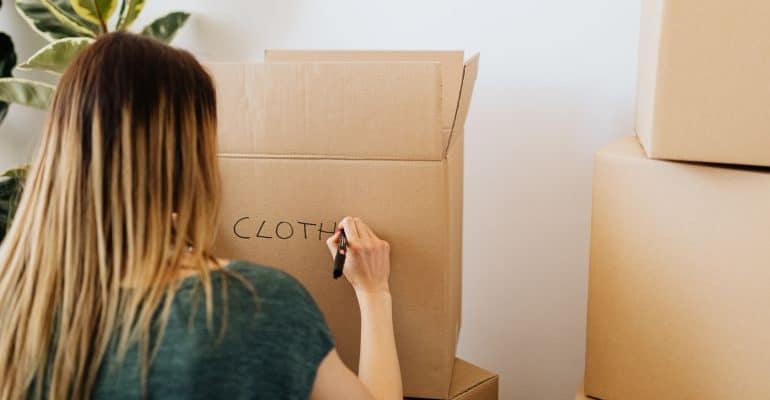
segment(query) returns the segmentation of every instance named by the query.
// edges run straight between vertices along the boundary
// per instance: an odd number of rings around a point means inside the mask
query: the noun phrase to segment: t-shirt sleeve
[[[281,299],[284,306],[280,312],[286,328],[285,352],[287,359],[291,361],[292,379],[295,384],[294,388],[300,391],[297,398],[308,398],[313,385],[318,368],[321,362],[334,347],[334,340],[321,311],[313,298],[303,285],[293,277],[284,273],[280,273],[281,289],[275,294]]]

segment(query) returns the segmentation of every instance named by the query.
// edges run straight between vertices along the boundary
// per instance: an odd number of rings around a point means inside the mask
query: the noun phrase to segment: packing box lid
[[[265,63],[207,63],[216,78],[218,90],[229,95],[228,110],[220,110],[220,130],[240,133],[220,137],[219,150],[221,154],[300,158],[440,160],[445,157],[454,132],[462,130],[470,100],[478,57],[473,57],[463,64],[463,52],[385,52],[267,51]],[[248,112],[255,109],[264,110],[260,113]],[[465,68],[471,64],[471,75]]]
[[[459,358],[456,358],[450,387],[449,396],[449,400],[497,400],[499,389],[499,375],[472,364]]]
[[[457,109],[457,100],[460,94],[464,67],[464,51],[371,51],[339,50],[265,50],[265,62],[316,62],[320,61],[333,62],[347,62],[351,61],[364,62],[438,62],[440,66],[441,78],[441,105],[441,115],[442,135],[446,141],[452,128]]]

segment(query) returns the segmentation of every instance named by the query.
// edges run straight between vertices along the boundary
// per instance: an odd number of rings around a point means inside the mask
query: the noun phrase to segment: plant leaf
[[[0,243],[4,239],[17,208],[23,189],[24,183],[29,166],[23,166],[18,168],[6,171],[0,178]]]
[[[112,15],[116,8],[117,0],[70,0],[70,3],[75,12],[81,17],[86,20],[96,24],[106,23]]]
[[[15,52],[13,43],[10,37],[0,31],[0,77],[7,77],[11,76],[11,72],[17,61],[17,57]],[[0,123],[7,114],[9,103],[0,101]]]
[[[55,88],[54,86],[44,83],[18,78],[0,78],[0,101],[21,104],[41,109],[47,109]]]
[[[15,52],[13,43],[11,39],[7,34],[0,32],[0,77],[6,77],[11,76],[11,73],[17,61],[17,57]]]
[[[25,62],[18,67],[22,69],[39,69],[54,73],[62,73],[67,67],[73,58],[92,43],[95,39],[87,38],[63,38],[49,44],[38,51]]]
[[[172,12],[155,20],[145,27],[141,32],[142,35],[154,38],[165,43],[171,42],[179,29],[185,24],[190,15],[189,13],[183,12]]]
[[[99,27],[87,21],[81,19],[77,16],[67,0],[16,0],[15,3],[17,10],[22,17],[36,32],[49,41],[67,37],[95,36],[95,32],[99,32]],[[58,16],[50,11],[52,7],[60,15]],[[65,17],[68,23],[62,22],[59,16]]]
[[[82,21],[65,12],[56,4],[51,0],[40,0],[49,11],[52,14],[62,23],[69,26],[77,32],[79,33],[79,36],[95,36],[96,32],[88,29],[87,27],[82,24]]]
[[[126,30],[135,20],[141,12],[144,6],[145,0],[124,0],[122,1],[117,24],[116,25],[116,30]]]

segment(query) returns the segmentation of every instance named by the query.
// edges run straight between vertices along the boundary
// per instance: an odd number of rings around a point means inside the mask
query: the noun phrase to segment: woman
[[[211,79],[191,54],[130,33],[105,34],[75,59],[60,80],[37,158],[31,169],[16,218],[0,250],[0,398],[103,399],[141,398],[388,399],[401,398],[401,381],[394,340],[389,289],[389,246],[358,218],[345,217],[327,244],[334,253],[341,228],[347,233],[349,248],[344,273],[354,288],[360,304],[362,327],[361,353],[358,378],[341,362],[322,316],[311,297],[297,281],[280,271],[242,261],[216,259],[210,252],[217,221],[220,187],[216,155],[216,95]]]

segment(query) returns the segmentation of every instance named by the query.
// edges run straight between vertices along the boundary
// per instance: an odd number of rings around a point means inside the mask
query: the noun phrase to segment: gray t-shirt
[[[183,281],[174,301],[166,329],[156,357],[149,368],[146,394],[148,399],[308,399],[319,364],[334,346],[332,337],[321,313],[311,296],[296,279],[279,270],[242,261],[232,261],[226,268],[248,281],[256,290],[256,297],[242,282],[226,273],[217,271],[212,273],[214,309],[214,330],[209,330],[206,325],[205,303],[199,277],[188,277]],[[121,365],[117,365],[110,354],[105,358],[92,398],[114,400],[142,398],[137,350],[132,348]],[[222,278],[227,279],[227,312],[223,313]],[[226,314],[225,335],[218,336],[222,320]]]

